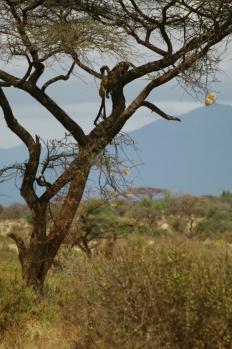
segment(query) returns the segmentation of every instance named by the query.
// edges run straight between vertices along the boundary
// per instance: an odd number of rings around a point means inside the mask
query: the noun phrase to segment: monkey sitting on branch
[[[100,68],[101,76],[102,74],[101,81],[101,82],[99,90],[99,94],[102,100],[101,103],[99,111],[94,121],[94,125],[97,125],[97,122],[101,115],[105,120],[106,118],[106,113],[105,98],[109,98],[109,94],[110,94],[113,88],[123,76],[124,74],[128,72],[130,66],[134,68],[136,67],[131,63],[127,62],[119,62],[111,71],[108,66],[105,65]],[[107,72],[106,76],[105,72]]]

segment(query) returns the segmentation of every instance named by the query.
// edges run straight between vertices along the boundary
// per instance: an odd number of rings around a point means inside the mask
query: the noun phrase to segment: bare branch
[[[65,185],[71,182],[76,176],[81,167],[83,167],[83,166],[85,162],[87,163],[86,159],[86,155],[83,155],[83,153],[80,153],[71,163],[67,169],[60,175],[52,185],[48,187],[45,193],[44,192],[40,198],[40,201],[47,201],[47,202],[53,198]]]
[[[2,70],[0,70],[0,79],[2,80],[1,85],[4,85],[1,87],[5,87],[16,86],[20,84],[21,79],[19,79],[19,78],[12,75]]]
[[[23,89],[25,90],[39,102],[64,126],[67,131],[69,131],[79,144],[82,146],[86,143],[87,139],[86,135],[82,129],[69,115],[50,98],[47,94],[37,87],[35,86],[31,86],[29,82],[28,84],[27,81],[22,88]]]
[[[45,0],[38,0],[36,1],[24,8],[22,12],[23,12],[23,16],[25,19],[25,17],[27,13],[28,12],[33,10],[45,3]]]
[[[25,9],[23,13],[23,21],[20,17],[17,11],[16,10],[15,5],[12,1],[8,0],[7,1],[7,2],[10,8],[11,12],[12,15],[15,20],[17,29],[23,43],[25,47],[31,56],[32,58],[32,63],[35,69],[29,80],[32,82],[30,83],[36,84],[39,78],[42,74],[44,70],[44,65],[40,62],[39,61],[38,51],[36,47],[32,42],[29,37],[29,36],[26,31],[27,21],[27,15],[26,17],[27,10]],[[35,5],[37,6],[32,6],[31,9],[33,9],[40,5],[40,3]],[[28,11],[30,8],[29,6]]]
[[[63,80],[65,81],[68,80],[75,66],[75,62],[73,62],[69,70],[66,75],[60,75],[53,78],[47,81],[41,88],[42,91],[44,92],[47,87],[52,84],[58,81]]]
[[[3,111],[6,122],[8,127],[22,140],[25,145],[29,148],[35,144],[35,142],[33,138],[27,130],[22,126],[21,126],[15,118],[9,103],[4,93],[2,88],[0,88],[0,105]]]
[[[7,236],[12,239],[13,239],[17,246],[19,255],[19,259],[22,265],[24,265],[27,254],[27,249],[23,240],[23,239],[16,234],[15,233],[11,233]]]
[[[23,180],[21,190],[22,195],[31,208],[35,202],[37,198],[36,194],[34,190],[33,185],[38,167],[39,166],[40,154],[41,149],[38,137],[37,136],[35,141],[28,131],[22,126],[18,122],[15,118],[13,114],[12,110],[6,97],[1,87],[0,90],[0,104],[2,108],[6,122],[8,126],[24,143],[27,147],[29,154],[29,159],[27,163]]]
[[[15,241],[16,244],[18,248],[19,252],[21,252],[25,253],[26,251],[26,247],[24,242],[23,239],[16,234],[14,233],[10,233],[8,236]]]
[[[180,122],[181,120],[177,117],[172,116],[167,114],[160,109],[156,106],[150,102],[146,101],[145,101],[143,102],[142,102],[141,106],[149,108],[152,112],[154,112],[159,115],[163,118],[167,120],[178,121]]]
[[[85,64],[81,62],[76,53],[74,52],[72,52],[71,55],[76,64],[85,71],[95,77],[101,79],[101,74],[97,72]]]

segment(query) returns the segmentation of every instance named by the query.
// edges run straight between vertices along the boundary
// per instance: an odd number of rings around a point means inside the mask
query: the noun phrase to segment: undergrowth
[[[63,269],[53,269],[49,276],[43,296],[36,295],[30,290],[23,287],[14,261],[10,261],[1,271],[0,282],[0,348],[31,348],[110,349],[137,349],[142,348],[161,349],[230,349],[232,344],[232,252],[229,244],[210,241],[205,242],[192,240],[182,236],[173,238],[167,237],[152,239],[148,236],[140,236],[135,234],[116,243],[110,256],[101,249],[89,259],[76,250],[63,250],[60,256]]]

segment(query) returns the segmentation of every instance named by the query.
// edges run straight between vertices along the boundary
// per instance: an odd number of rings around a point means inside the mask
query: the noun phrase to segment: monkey
[[[105,65],[100,68],[101,76],[101,82],[99,90],[99,94],[102,100],[101,103],[99,111],[94,121],[94,125],[97,125],[97,121],[102,114],[103,119],[106,119],[106,115],[105,98],[109,98],[110,93],[111,93],[113,88],[119,81],[128,71],[130,67],[136,68],[133,64],[128,62],[123,61],[117,64],[116,64],[114,68],[111,71],[108,66]],[[107,72],[106,76],[105,72]]]
[[[108,97],[109,99],[109,95],[110,91],[109,88],[111,83],[110,80],[110,70],[108,66],[105,65],[100,68],[101,76],[101,82],[99,90],[99,94],[102,99],[105,95],[107,99]],[[105,72],[107,72],[107,75],[105,75]]]
[[[101,98],[101,103],[99,111],[94,121],[94,125],[97,125],[97,122],[100,116],[102,115],[104,120],[106,117],[106,112],[105,101],[105,97],[108,98],[109,98],[109,89],[107,89],[109,85],[108,83],[110,71],[109,67],[105,65],[100,68],[101,76],[101,82],[99,90],[99,94]],[[107,75],[105,75],[105,70],[107,73]]]

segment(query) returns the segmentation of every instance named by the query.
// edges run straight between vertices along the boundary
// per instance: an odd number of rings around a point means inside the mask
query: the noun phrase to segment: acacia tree
[[[60,247],[68,233],[83,194],[90,170],[97,162],[104,149],[110,144],[128,120],[140,107],[145,107],[168,120],[180,120],[175,117],[167,114],[147,99],[152,90],[174,79],[200,87],[205,76],[213,72],[218,61],[216,52],[217,44],[229,37],[232,31],[232,1],[216,0],[164,0],[160,1],[140,0],[89,1],[2,0],[0,8],[1,61],[5,63],[0,73],[0,103],[5,121],[10,129],[21,139],[28,149],[28,161],[20,168],[23,175],[20,192],[33,214],[32,230],[28,244],[15,234],[11,234],[18,248],[23,277],[26,284],[37,289],[42,288],[45,278]],[[47,93],[47,89],[60,80],[68,80],[74,68],[79,67],[95,78],[101,79],[101,74],[87,63],[93,51],[98,50],[102,53],[116,52],[122,43],[134,46],[134,52],[149,52],[145,63],[134,66],[123,75],[116,78],[111,89],[112,110],[109,115],[98,123],[87,136],[80,125],[57,104]],[[76,150],[62,172],[50,184],[46,180],[46,173],[57,158],[57,154],[41,162],[41,140],[38,135],[34,136],[17,121],[5,92],[9,88],[20,89],[31,96],[50,112],[51,116],[61,123],[74,140]],[[42,77],[46,76],[47,62],[66,56],[73,61],[66,75],[58,75],[42,84]],[[46,217],[49,203],[64,187],[68,187],[65,198],[52,224],[48,228]],[[136,80],[145,77],[149,79],[127,107],[124,94],[124,87]],[[20,77],[13,75],[9,70],[12,59],[22,58],[28,63],[24,74]],[[44,190],[40,195],[35,187],[42,186]],[[97,63],[102,66],[102,56]]]

